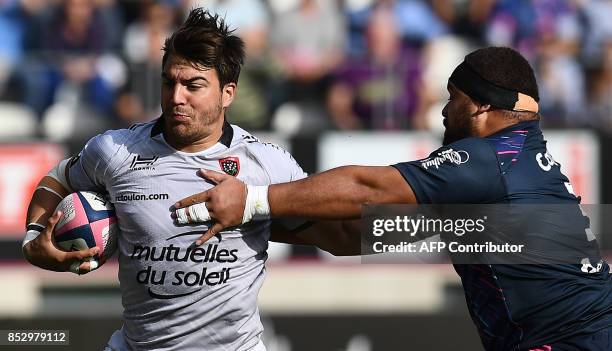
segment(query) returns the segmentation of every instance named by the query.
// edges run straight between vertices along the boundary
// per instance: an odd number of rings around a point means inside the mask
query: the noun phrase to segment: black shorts
[[[527,351],[608,351],[612,350],[612,326],[592,334],[580,335],[558,342],[553,343],[530,349]]]

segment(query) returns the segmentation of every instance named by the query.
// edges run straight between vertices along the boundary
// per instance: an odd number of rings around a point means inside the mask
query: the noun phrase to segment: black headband
[[[538,105],[534,98],[522,93],[500,87],[484,79],[467,64],[463,61],[453,72],[448,80],[466,94],[473,99],[479,102],[491,105],[495,107],[507,110],[521,111],[538,112]]]

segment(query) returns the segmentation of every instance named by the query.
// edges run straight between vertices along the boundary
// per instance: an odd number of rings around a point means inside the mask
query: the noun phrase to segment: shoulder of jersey
[[[445,146],[446,147],[454,148],[463,147],[482,147],[489,144],[491,142],[485,138],[473,137],[467,137],[469,138],[464,138],[451,143]]]
[[[112,137],[116,137],[115,143],[122,144],[133,144],[139,142],[145,138],[151,137],[151,130],[156,122],[156,120],[151,121],[143,123],[138,123],[134,124],[128,128],[111,130],[107,131],[103,135]]]
[[[471,154],[477,154],[481,156],[490,155],[495,155],[495,150],[493,144],[488,139],[484,138],[473,137],[469,137],[454,142],[447,145],[442,148],[445,149],[452,149],[456,151],[463,150],[467,151]]]
[[[125,129],[119,129],[109,130],[91,139],[86,146],[87,149],[92,148],[105,155],[115,157],[119,151],[132,145],[136,145],[150,136],[151,128],[155,121],[152,122],[137,124]]]
[[[234,132],[234,137],[232,141],[232,146],[241,144],[245,145],[247,149],[254,153],[272,153],[285,154],[290,155],[285,149],[273,143],[264,142],[259,139],[243,129],[235,125],[232,125]]]
[[[151,130],[157,122],[159,120],[155,119],[154,120],[147,122],[140,123],[136,123],[132,125],[128,128],[119,130],[120,131],[124,130],[128,132],[129,134],[133,135],[144,134],[150,136]]]

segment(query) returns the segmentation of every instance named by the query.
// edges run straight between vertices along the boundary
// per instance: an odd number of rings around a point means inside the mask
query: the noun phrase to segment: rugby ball
[[[80,191],[71,194],[64,198],[58,205],[55,212],[62,211],[62,215],[54,229],[54,239],[58,248],[65,251],[80,251],[98,246],[100,250],[95,258],[101,266],[113,254],[117,247],[118,226],[114,207],[111,202],[101,194],[87,191]]]

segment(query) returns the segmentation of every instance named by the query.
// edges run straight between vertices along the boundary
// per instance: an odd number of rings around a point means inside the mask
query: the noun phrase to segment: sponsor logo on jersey
[[[136,273],[135,280],[139,284],[148,286],[148,292],[151,297],[158,299],[171,299],[189,295],[210,287],[228,284],[233,277],[232,264],[238,261],[238,249],[223,248],[217,243],[211,243],[198,248],[191,245],[185,247],[171,241],[180,237],[189,236],[199,237],[203,233],[199,231],[191,231],[169,237],[162,245],[151,245],[139,244],[135,245],[129,258],[140,262],[143,269]],[[161,266],[152,266],[156,262],[178,263],[190,262],[184,266],[187,270],[166,269]]]
[[[136,193],[125,193],[119,194],[115,197],[115,202],[125,202],[144,201],[165,200],[169,199],[169,194],[165,193],[146,194]]]
[[[145,170],[154,170],[155,168],[153,167],[154,163],[158,160],[159,156],[147,157],[143,157],[139,155],[135,155],[133,158],[129,168],[130,171]]]
[[[438,156],[425,159],[421,161],[421,166],[426,170],[431,167],[435,167],[437,170],[443,163],[449,163],[459,165],[466,163],[469,159],[469,154],[467,151],[461,150],[456,151],[451,148],[438,153]]]
[[[218,160],[222,171],[229,175],[233,176],[237,176],[240,170],[240,166],[239,159],[238,157],[229,157]]]

